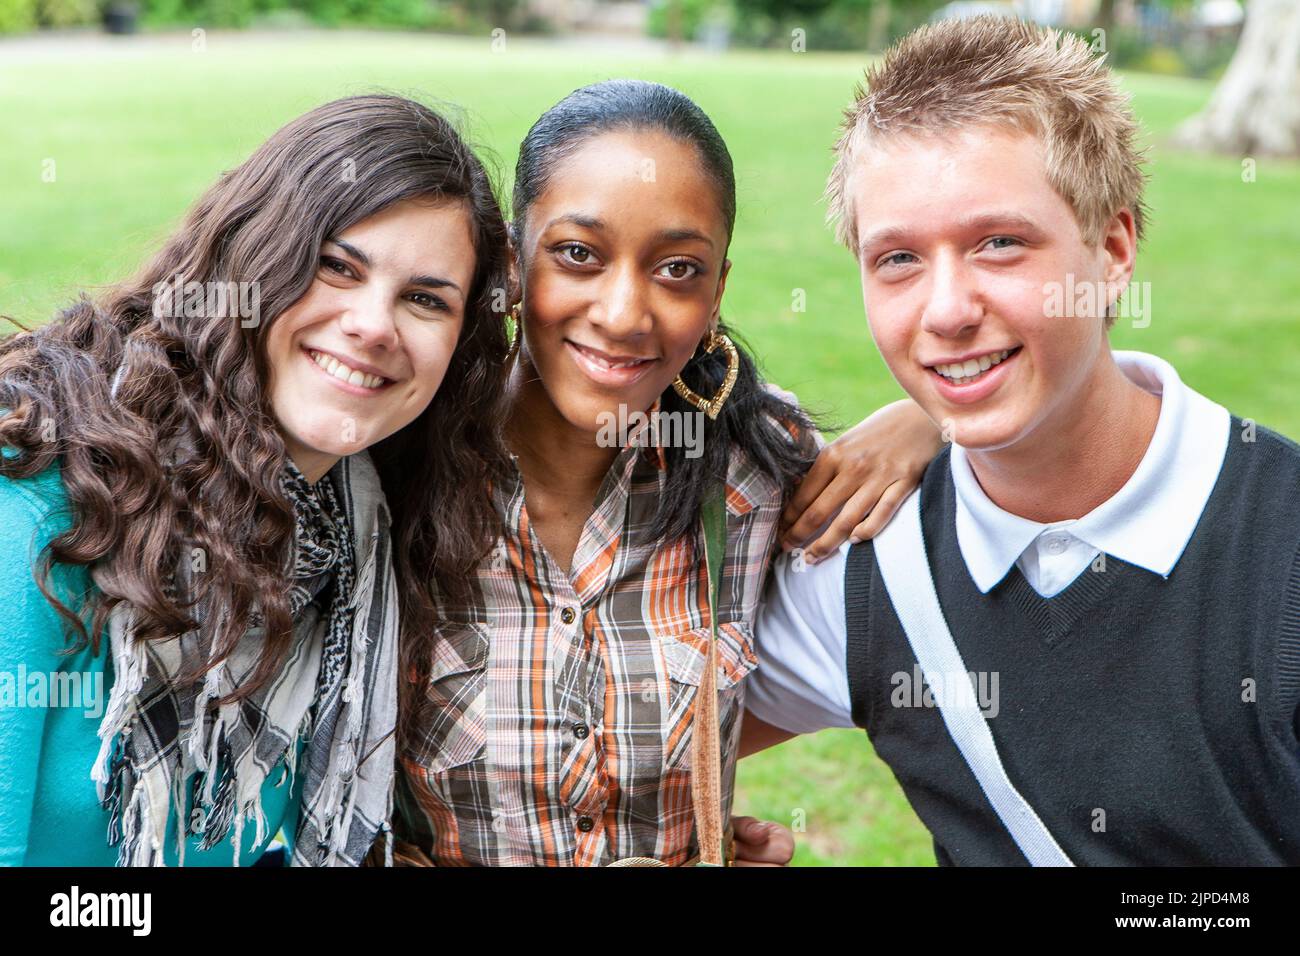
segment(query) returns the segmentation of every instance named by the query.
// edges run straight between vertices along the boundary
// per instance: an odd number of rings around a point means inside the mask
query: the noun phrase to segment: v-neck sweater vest
[[[1217,483],[1191,539],[1168,579],[1105,554],[1050,600],[1038,595],[1016,567],[986,595],[978,591],[962,558],[956,535],[954,485],[947,451],[933,461],[921,483],[923,535],[940,602],[967,669],[974,674],[1001,759],[1009,777],[1072,860],[1080,865],[1300,864],[1300,545],[1300,445],[1234,418],[1232,437]],[[846,568],[847,663],[854,722],[863,727],[932,835],[940,864],[1023,865],[1026,861],[997,817],[918,682],[918,664],[889,600],[870,541],[851,548]]]

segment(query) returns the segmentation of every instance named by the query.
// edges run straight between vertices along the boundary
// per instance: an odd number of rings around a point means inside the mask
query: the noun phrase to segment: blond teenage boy
[[[870,331],[893,375],[953,441],[930,465],[922,485],[876,541],[847,546],[812,568],[796,559],[780,562],[758,622],[759,669],[751,677],[743,748],[749,751],[828,726],[863,726],[932,835],[939,863],[996,865],[1300,863],[1300,560],[1300,447],[1240,418],[1185,385],[1169,363],[1148,354],[1112,351],[1107,336],[1143,230],[1143,176],[1132,113],[1109,72],[1079,39],[1013,20],[982,18],[928,26],[903,39],[868,76],[843,124],[827,194],[840,236],[858,261]]]

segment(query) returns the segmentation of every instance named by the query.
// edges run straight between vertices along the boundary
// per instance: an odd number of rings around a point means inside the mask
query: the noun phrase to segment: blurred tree
[[[1095,18],[1097,26],[1106,30],[1110,30],[1114,26],[1115,18],[1115,0],[1100,0]]]
[[[752,12],[778,19],[789,16],[813,17],[831,6],[834,0],[736,0],[736,6],[739,12]]]
[[[889,25],[892,13],[890,0],[873,0],[869,22],[868,50],[877,51],[883,51],[889,42]]]
[[[1188,147],[1247,155],[1300,155],[1300,0],[1249,0],[1243,31],[1232,60],[1205,110],[1185,123],[1177,132],[1177,140]]]
[[[24,32],[35,26],[37,22],[37,9],[35,0],[0,0],[0,34]]]
[[[472,13],[486,17],[493,27],[510,28],[515,26],[523,10],[523,0],[466,0],[463,6]]]
[[[37,0],[35,5],[38,24],[42,27],[55,28],[93,24],[99,19],[99,6],[96,0]]]

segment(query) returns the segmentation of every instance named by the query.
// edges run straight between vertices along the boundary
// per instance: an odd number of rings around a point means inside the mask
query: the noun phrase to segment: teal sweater
[[[106,638],[98,657],[86,649],[69,656],[58,653],[66,646],[63,622],[36,585],[32,572],[44,544],[70,527],[67,498],[57,465],[26,481],[0,477],[0,865],[57,866],[113,866],[117,850],[107,844],[108,813],[101,808],[90,774],[99,750],[98,727],[113,683]],[[239,865],[252,865],[281,828],[292,839],[300,796],[299,788],[281,780],[283,764],[269,775],[261,796],[270,835],[258,846],[242,845]],[[78,597],[92,587],[86,568],[55,565],[51,578],[56,594],[75,611]],[[198,848],[198,839],[190,836],[185,855],[185,865],[233,865],[233,847],[229,838],[206,852]],[[50,679],[52,674],[79,675],[81,693],[76,706],[66,706],[68,695],[57,691],[59,681],[67,688],[70,678]],[[165,854],[168,865],[176,865],[174,807]]]

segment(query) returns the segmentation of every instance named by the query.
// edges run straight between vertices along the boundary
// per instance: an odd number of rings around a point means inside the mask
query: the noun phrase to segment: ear
[[[1101,249],[1104,259],[1105,280],[1111,288],[1122,290],[1127,287],[1134,270],[1137,246],[1136,227],[1135,219],[1131,210],[1124,207],[1112,217],[1102,238]]]
[[[722,265],[713,303],[711,315],[711,324],[715,329],[720,319],[720,306],[725,291],[725,287],[731,264],[730,259],[725,259]]]

